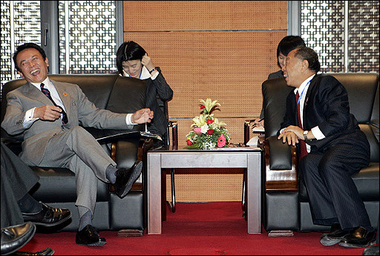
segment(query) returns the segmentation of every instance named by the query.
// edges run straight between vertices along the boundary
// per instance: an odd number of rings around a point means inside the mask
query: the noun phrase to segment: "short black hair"
[[[146,52],[140,45],[133,41],[127,41],[120,45],[117,51],[116,56],[116,65],[119,73],[123,75],[123,71],[122,64],[124,61],[135,60],[142,60],[143,56],[147,53]]]
[[[307,60],[309,64],[309,69],[315,71],[315,73],[318,73],[320,70],[320,64],[317,53],[312,49],[308,47],[301,47],[297,49],[294,56],[302,60]]]
[[[21,45],[20,45],[17,47],[15,52],[13,56],[13,60],[16,68],[18,71],[21,71],[16,60],[19,53],[24,50],[26,49],[33,48],[39,51],[45,61],[46,59],[46,54],[44,50],[38,45],[34,43],[25,43]]]
[[[281,67],[278,61],[278,56],[279,58],[280,53],[286,56],[293,50],[300,47],[305,47],[306,45],[303,39],[299,36],[298,36],[288,35],[290,36],[285,36],[279,43],[277,49],[277,63],[280,68],[282,68]]]

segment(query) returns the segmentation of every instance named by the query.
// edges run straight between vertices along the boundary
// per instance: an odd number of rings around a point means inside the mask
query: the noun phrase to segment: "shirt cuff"
[[[159,72],[156,68],[156,70],[154,70],[158,72],[152,72],[154,74],[151,75],[151,79],[154,80],[156,79],[159,74]]]
[[[33,118],[34,114],[35,108],[34,108],[27,110],[25,115],[24,118],[23,123],[23,127],[26,128],[30,127],[35,121],[39,119],[40,118]]]
[[[126,124],[129,125],[137,125],[137,123],[133,123],[132,120],[132,115],[134,114],[127,114],[126,119]]]
[[[312,128],[311,131],[316,139],[319,140],[321,140],[325,138],[325,136],[319,128],[317,125],[316,127]]]

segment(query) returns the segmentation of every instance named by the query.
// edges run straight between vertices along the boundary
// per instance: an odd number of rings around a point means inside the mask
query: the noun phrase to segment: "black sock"
[[[106,170],[106,177],[113,185],[116,181],[116,172],[118,169],[112,165],[109,165]]]
[[[19,200],[18,203],[20,209],[22,213],[37,213],[42,210],[42,205],[37,201],[28,193],[26,193],[24,197]]]

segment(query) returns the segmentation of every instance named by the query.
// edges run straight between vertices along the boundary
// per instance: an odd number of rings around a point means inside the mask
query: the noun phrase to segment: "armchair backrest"
[[[379,138],[378,140],[379,128],[379,75],[371,73],[332,73],[332,75],[344,85],[348,93],[350,108],[350,112],[355,116],[359,123],[361,128],[366,134],[371,146],[371,161],[379,161]],[[277,78],[264,81],[262,85],[263,100],[263,104],[265,120],[265,136],[267,137],[276,135],[285,114],[286,102],[286,98],[288,94],[294,88],[288,87],[284,78]]]

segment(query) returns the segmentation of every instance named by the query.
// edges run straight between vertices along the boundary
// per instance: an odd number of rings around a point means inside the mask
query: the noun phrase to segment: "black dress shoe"
[[[101,237],[100,236],[97,230],[92,225],[88,224],[87,226],[80,231],[77,232],[76,237],[76,243],[81,245],[96,246],[103,246],[105,243],[106,245],[106,239]]]
[[[44,256],[53,255],[55,251],[54,250],[50,248],[46,248],[46,249],[36,252],[32,253],[28,252],[16,251],[14,255],[29,256],[41,256],[39,255]]]
[[[7,255],[12,253],[18,250],[31,240],[34,235],[36,230],[36,226],[31,222],[27,222],[25,223],[13,226],[2,228],[1,229],[1,254],[3,255]]]
[[[131,189],[133,184],[138,178],[141,173],[143,165],[142,161],[137,161],[129,170],[123,169],[119,169],[116,173],[116,183],[115,181],[114,188],[115,194],[122,198],[127,195],[127,194],[130,190]]]
[[[349,235],[344,238],[339,244],[341,246],[351,248],[361,248],[369,246],[374,244],[375,242],[375,231],[370,232],[366,229],[362,227],[359,227],[351,231]]]
[[[37,225],[48,227],[53,227],[58,225],[66,221],[71,218],[71,214],[70,210],[66,209],[54,208],[47,205],[41,202],[39,203],[42,205],[42,209],[40,212],[36,213],[22,213],[25,222],[30,221]]]
[[[331,246],[340,243],[344,237],[350,233],[351,232],[342,230],[339,223],[334,223],[331,227],[330,233],[323,234],[320,238],[320,243],[325,246]]]

